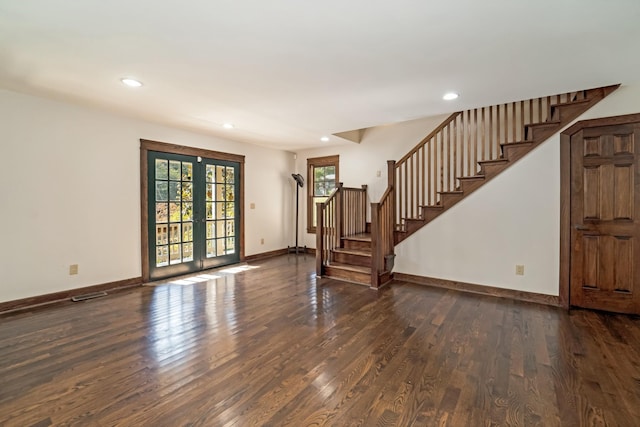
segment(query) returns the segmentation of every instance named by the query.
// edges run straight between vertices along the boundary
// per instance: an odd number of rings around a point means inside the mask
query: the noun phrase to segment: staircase
[[[361,284],[377,289],[391,280],[395,245],[407,238],[516,162],[619,87],[615,85],[457,112],[450,116],[400,160],[388,162],[388,187],[379,203],[371,203],[369,224],[367,220],[366,185],[359,189],[347,188],[340,184],[326,202],[317,206],[316,268],[318,276],[325,276]]]

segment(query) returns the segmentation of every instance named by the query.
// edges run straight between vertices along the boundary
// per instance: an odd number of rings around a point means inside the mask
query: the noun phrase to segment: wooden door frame
[[[185,155],[220,160],[230,161],[239,163],[240,178],[239,203],[240,250],[239,255],[240,261],[245,261],[245,252],[244,247],[245,237],[244,214],[244,186],[245,176],[244,172],[245,156],[192,147],[185,146],[143,139],[140,139],[140,169],[141,207],[141,247],[142,277],[143,283],[149,282],[150,278],[149,260],[148,221],[148,152],[153,151],[171,154]]]
[[[561,133],[560,138],[560,266],[559,289],[559,301],[561,306],[568,310],[570,306],[571,243],[571,140],[572,136],[584,129],[596,127],[627,124],[631,123],[640,122],[640,113],[579,121]]]

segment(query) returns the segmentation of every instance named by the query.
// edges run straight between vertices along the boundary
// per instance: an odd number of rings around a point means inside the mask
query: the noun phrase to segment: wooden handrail
[[[429,134],[424,138],[412,149],[404,156],[396,162],[397,164],[402,163],[410,157],[422,146],[428,141],[433,138],[433,136],[437,134],[452,121],[459,115],[463,112],[454,112]]]

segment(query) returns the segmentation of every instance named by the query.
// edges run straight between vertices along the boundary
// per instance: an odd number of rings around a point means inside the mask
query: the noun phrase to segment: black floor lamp
[[[299,174],[291,174],[296,183],[296,207],[295,230],[295,247],[288,247],[288,252],[290,253],[295,252],[297,255],[300,251],[303,255],[306,251],[306,246],[302,247],[298,246],[298,240],[299,234],[298,230],[299,226],[299,189],[304,186],[304,178]]]

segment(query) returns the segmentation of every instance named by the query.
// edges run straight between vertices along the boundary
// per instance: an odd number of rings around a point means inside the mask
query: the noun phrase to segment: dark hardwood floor
[[[640,319],[579,310],[568,313],[556,308],[397,282],[378,293],[361,286],[324,279],[315,281],[313,258],[291,255],[253,263],[254,269],[232,273],[210,272],[208,281],[139,288],[80,303],[70,303],[0,316],[0,426],[80,425],[85,426],[280,426],[490,426],[640,426]]]

